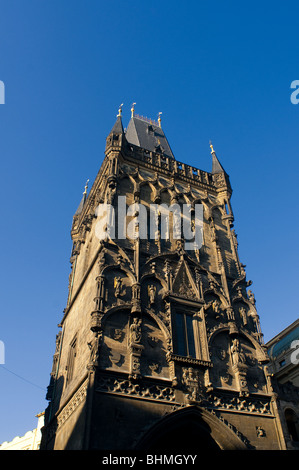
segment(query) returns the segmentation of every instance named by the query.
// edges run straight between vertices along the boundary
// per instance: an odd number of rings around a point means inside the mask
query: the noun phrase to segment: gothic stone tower
[[[262,338],[254,295],[248,288],[251,284],[239,259],[237,239],[233,227],[234,219],[230,201],[232,192],[228,176],[222,167],[211,144],[212,172],[206,172],[176,161],[159,122],[136,115],[132,107],[132,117],[125,132],[122,123],[121,110],[106,142],[105,158],[88,196],[86,192],[73,219],[71,234],[73,243],[68,301],[60,324],[47,398],[48,402],[41,449],[84,449],[165,451],[191,449],[198,452],[203,449],[284,449],[285,445],[278,415],[276,398],[267,369],[268,360]],[[100,241],[96,234],[98,221],[97,210],[98,204],[107,203],[114,207],[117,221],[117,196],[126,196],[127,207],[135,203],[148,207],[152,204],[191,204],[192,209],[197,204],[203,205],[203,244],[199,250],[186,250],[184,238],[175,239],[171,230],[167,238],[159,236],[146,238],[112,237]],[[127,215],[126,223],[138,220],[138,212]]]

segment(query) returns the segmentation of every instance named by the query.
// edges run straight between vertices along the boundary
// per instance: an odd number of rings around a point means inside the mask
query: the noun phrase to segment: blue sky
[[[162,112],[162,125],[176,159],[207,171],[211,171],[210,140],[230,178],[233,189],[232,203],[241,261],[246,265],[247,278],[252,280],[265,342],[298,318],[297,295],[298,246],[298,136],[299,106],[291,103],[291,81],[299,79],[298,2],[172,1],[32,0],[0,0],[0,79],[5,83],[5,105],[0,105],[0,165],[2,213],[0,262],[1,308],[0,339],[5,342],[6,368],[0,367],[0,443],[35,427],[36,415],[47,406],[44,390],[48,385],[59,322],[66,304],[71,244],[70,232],[72,217],[80,201],[86,180],[92,183],[103,160],[105,139],[114,123],[119,105],[123,102],[123,123],[127,126],[132,102],[136,102],[136,112],[154,119]]]

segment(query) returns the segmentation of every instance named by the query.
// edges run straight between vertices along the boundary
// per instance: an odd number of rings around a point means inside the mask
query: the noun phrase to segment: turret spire
[[[216,155],[216,153],[213,146],[211,141],[210,140],[210,144],[212,159],[212,173],[216,173],[225,172],[225,171],[219,161]]]

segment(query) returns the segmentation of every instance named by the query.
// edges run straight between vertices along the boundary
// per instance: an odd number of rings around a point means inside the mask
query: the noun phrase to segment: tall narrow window
[[[182,312],[175,312],[174,324],[175,322],[174,328],[175,352],[179,355],[184,356],[188,356],[196,358],[196,354],[194,337],[193,322],[192,316],[186,313]]]
[[[76,335],[70,344],[70,347],[68,359],[67,368],[67,383],[68,383],[72,380],[74,371],[74,365],[77,352],[77,338]]]

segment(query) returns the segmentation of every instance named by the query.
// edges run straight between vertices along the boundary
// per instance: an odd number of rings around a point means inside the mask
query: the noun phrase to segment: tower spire
[[[87,190],[88,188],[89,178],[86,182],[83,194],[83,196],[77,210],[75,214],[75,216],[77,216],[82,212],[87,196]]]
[[[209,144],[210,144],[212,159],[212,173],[216,173],[225,172],[224,168],[223,168],[218,159],[212,143],[210,140]]]
[[[109,135],[113,133],[114,134],[123,134],[124,132],[123,126],[122,123],[122,108],[123,104],[122,103],[119,107],[116,121],[112,129],[111,130]]]

